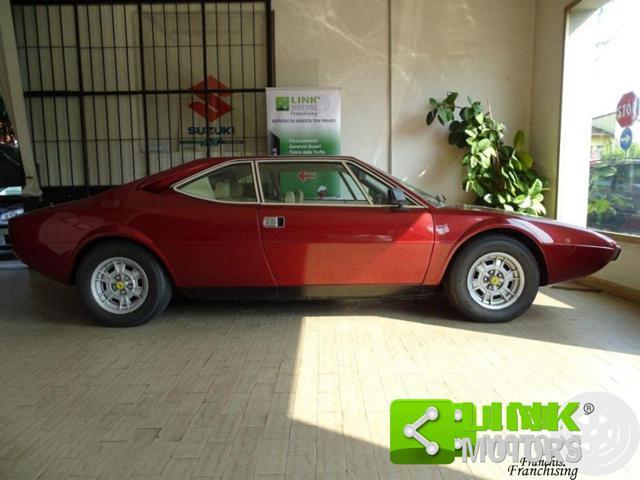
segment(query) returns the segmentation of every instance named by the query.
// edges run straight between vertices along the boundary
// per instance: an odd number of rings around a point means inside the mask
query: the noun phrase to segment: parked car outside
[[[588,226],[606,231],[636,235],[640,235],[640,158],[592,162],[590,170],[589,211]]]
[[[21,203],[12,203],[16,200],[12,200],[6,205],[0,204],[0,253],[6,252],[10,251],[9,235],[8,230],[8,224],[10,219],[23,213],[24,213],[24,209]],[[21,191],[21,187],[7,187],[9,188],[0,189],[0,199],[10,197],[19,197]]]
[[[0,253],[11,251],[10,250],[8,228],[8,221],[15,216],[23,213],[23,207],[20,200],[20,196],[24,182],[24,175],[20,159],[18,148],[12,145],[0,143]]]

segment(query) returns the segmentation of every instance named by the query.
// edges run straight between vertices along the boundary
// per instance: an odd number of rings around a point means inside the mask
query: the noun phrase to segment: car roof
[[[150,191],[162,190],[179,181],[198,174],[223,163],[229,163],[266,160],[270,161],[295,162],[348,160],[374,170],[378,175],[382,175],[386,181],[400,187],[400,183],[388,174],[373,166],[355,157],[346,155],[334,155],[300,156],[288,155],[282,156],[264,155],[262,156],[243,156],[211,157],[198,159],[148,177],[137,182],[137,187]],[[402,186],[403,190],[413,199],[423,205],[430,205],[428,201],[409,189]]]
[[[279,160],[284,162],[291,161],[306,161],[313,160],[317,161],[330,160],[352,160],[358,162],[362,161],[352,156],[344,155],[319,155],[315,156],[309,155],[284,155],[280,156],[274,155],[254,155],[252,156],[238,156],[216,157],[208,157],[207,160],[212,162],[219,163],[230,161],[243,161],[266,160]]]

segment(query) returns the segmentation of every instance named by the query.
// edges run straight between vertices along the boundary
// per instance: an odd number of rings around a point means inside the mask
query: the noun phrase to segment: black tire
[[[95,317],[101,325],[109,327],[130,327],[142,325],[162,313],[169,303],[172,297],[173,288],[172,283],[165,270],[156,258],[143,247],[127,241],[109,241],[97,245],[86,254],[79,265],[76,276],[76,289],[86,306]],[[94,271],[103,261],[114,257],[122,257],[132,260],[140,266],[147,278],[148,284],[147,296],[138,308],[128,313],[113,313],[103,308],[92,295],[91,280]]]
[[[529,308],[536,296],[540,283],[540,274],[537,262],[529,248],[517,240],[507,236],[498,234],[492,234],[483,236],[473,240],[458,253],[449,268],[445,277],[443,286],[446,296],[453,307],[467,318],[479,322],[497,323],[509,321],[521,315]],[[524,272],[524,286],[520,295],[513,303],[501,309],[493,310],[482,306],[473,299],[467,283],[469,273],[475,264],[482,256],[493,252],[497,252],[509,255],[518,261]]]

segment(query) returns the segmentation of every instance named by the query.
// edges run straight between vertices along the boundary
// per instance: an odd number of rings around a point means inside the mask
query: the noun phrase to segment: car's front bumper
[[[612,261],[616,261],[619,257],[621,253],[622,249],[619,245],[616,245],[616,250],[611,260]]]

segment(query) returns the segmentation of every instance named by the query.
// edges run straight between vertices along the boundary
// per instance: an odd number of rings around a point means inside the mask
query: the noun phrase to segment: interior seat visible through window
[[[186,194],[196,197],[209,200],[237,202],[256,202],[257,200],[253,176],[253,170],[250,163],[239,163],[216,169],[193,180],[177,187],[177,190]]]

